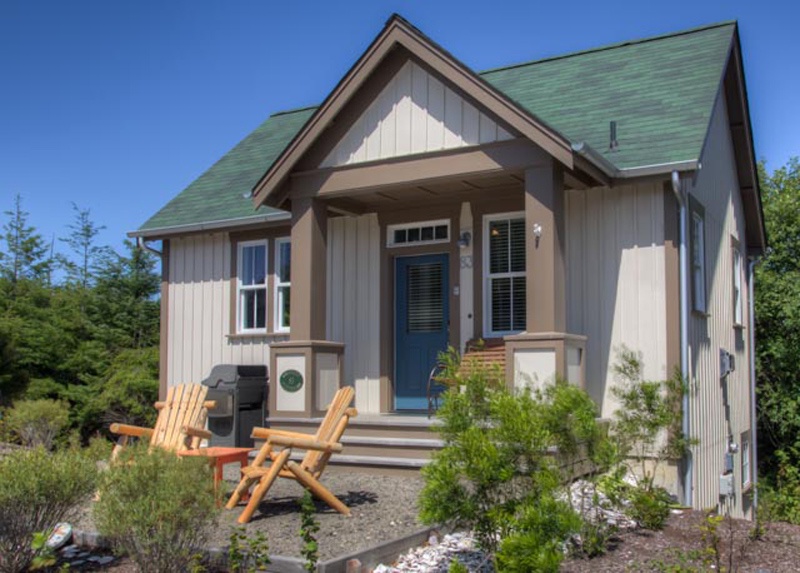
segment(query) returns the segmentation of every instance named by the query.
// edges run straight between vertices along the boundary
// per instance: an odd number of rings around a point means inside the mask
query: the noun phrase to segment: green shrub
[[[760,517],[769,521],[783,521],[800,526],[800,453],[795,447],[775,450],[775,460],[777,464],[777,469],[771,479],[764,479],[759,482],[759,509]]]
[[[179,459],[175,454],[156,449],[148,453],[146,446],[127,447],[117,460],[101,478],[98,500],[94,508],[94,518],[99,532],[110,539],[118,549],[123,549],[144,573],[168,573],[188,570],[194,553],[203,546],[208,536],[210,527],[216,522],[217,515],[211,470],[205,460],[196,458]]]
[[[658,487],[647,488],[635,487],[630,490],[629,498],[629,504],[626,508],[627,515],[636,521],[641,527],[651,530],[659,530],[663,529],[669,516],[670,512],[671,499],[668,492],[664,488]]]
[[[513,571],[550,570],[563,560],[565,541],[580,529],[580,518],[562,498],[564,477],[558,465],[567,459],[570,473],[575,460],[584,455],[581,449],[584,445],[593,453],[600,445],[601,433],[595,422],[595,405],[581,390],[560,383],[541,392],[511,391],[493,370],[474,364],[465,372],[459,369],[458,355],[451,349],[444,359],[445,369],[440,379],[448,386],[438,415],[444,447],[422,471],[425,482],[419,501],[421,521],[431,524],[444,524],[473,530],[482,549],[496,556],[501,569]],[[549,450],[556,445],[561,455],[557,463]]]
[[[231,529],[227,554],[228,564],[228,570],[232,573],[251,573],[263,570],[271,563],[266,535],[262,532],[257,532],[252,538],[248,536],[245,527],[241,526]]]
[[[620,501],[624,498],[629,501],[626,512],[642,526],[648,529],[663,529],[669,514],[671,500],[667,491],[654,483],[659,466],[667,461],[681,458],[691,445],[698,442],[683,435],[681,425],[682,398],[686,390],[685,382],[678,371],[667,381],[653,381],[644,379],[640,354],[622,347],[618,361],[614,368],[617,378],[617,385],[611,391],[619,403],[612,424],[612,434],[616,449],[616,465],[612,479],[605,484],[611,486],[608,493],[611,498]],[[632,477],[635,483],[631,488],[622,481],[626,473]]]
[[[17,437],[24,446],[29,447],[43,446],[50,451],[55,444],[56,439],[59,438],[69,423],[69,406],[63,402],[46,399],[39,400],[24,400],[15,402],[13,407],[6,413],[8,427]]]
[[[71,519],[82,502],[87,500],[96,487],[97,473],[94,463],[86,457],[70,451],[49,453],[43,447],[30,450],[18,450],[0,459],[0,572],[5,573],[21,571],[26,569],[36,555],[32,545],[35,533],[49,533],[58,522]]]

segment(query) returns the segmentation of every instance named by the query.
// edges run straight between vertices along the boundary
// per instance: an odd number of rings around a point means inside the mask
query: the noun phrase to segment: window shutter
[[[443,285],[442,268],[441,263],[430,263],[426,264],[408,266],[407,298],[407,328],[409,333],[435,332],[441,330],[443,325],[443,296],[442,289]]]

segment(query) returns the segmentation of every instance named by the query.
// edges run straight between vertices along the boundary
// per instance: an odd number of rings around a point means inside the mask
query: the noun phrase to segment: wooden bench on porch
[[[458,373],[463,377],[469,377],[475,370],[484,369],[491,374],[496,373],[502,380],[505,376],[506,366],[506,350],[504,338],[491,338],[489,339],[474,339],[467,342],[462,357]],[[443,371],[443,366],[440,362],[432,370],[429,377],[427,394],[428,400],[428,418],[439,408],[441,394],[445,391],[447,386],[438,380]]]

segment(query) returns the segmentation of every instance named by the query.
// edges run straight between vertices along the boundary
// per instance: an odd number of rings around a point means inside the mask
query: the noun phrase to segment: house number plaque
[[[279,381],[282,389],[287,392],[294,393],[301,389],[303,385],[303,375],[298,371],[294,369],[290,369],[283,372],[280,376]]]

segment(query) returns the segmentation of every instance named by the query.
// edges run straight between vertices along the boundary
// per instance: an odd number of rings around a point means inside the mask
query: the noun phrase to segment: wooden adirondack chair
[[[277,477],[294,479],[334,509],[345,515],[350,515],[349,508],[320,483],[319,479],[333,453],[342,451],[342,446],[339,441],[351,418],[357,415],[356,409],[349,406],[354,396],[353,387],[344,387],[337,392],[316,434],[312,436],[308,434],[255,427],[252,433],[253,437],[266,440],[251,465],[242,470],[243,477],[226,505],[226,509],[232,509],[238,504],[242,496],[254,483],[258,482],[246,507],[238,519],[238,523],[247,523]],[[307,452],[300,464],[288,458],[294,449],[303,450]],[[267,461],[271,462],[267,467],[263,466]],[[274,447],[283,448],[276,451]]]
[[[127,444],[130,437],[149,438],[151,447],[157,447],[172,451],[197,449],[202,439],[211,439],[211,433],[204,429],[208,411],[216,406],[216,401],[205,401],[208,387],[198,384],[183,384],[168,388],[166,401],[154,403],[159,413],[154,429],[115,423],[110,426],[110,431],[120,436],[112,453],[112,461]]]

